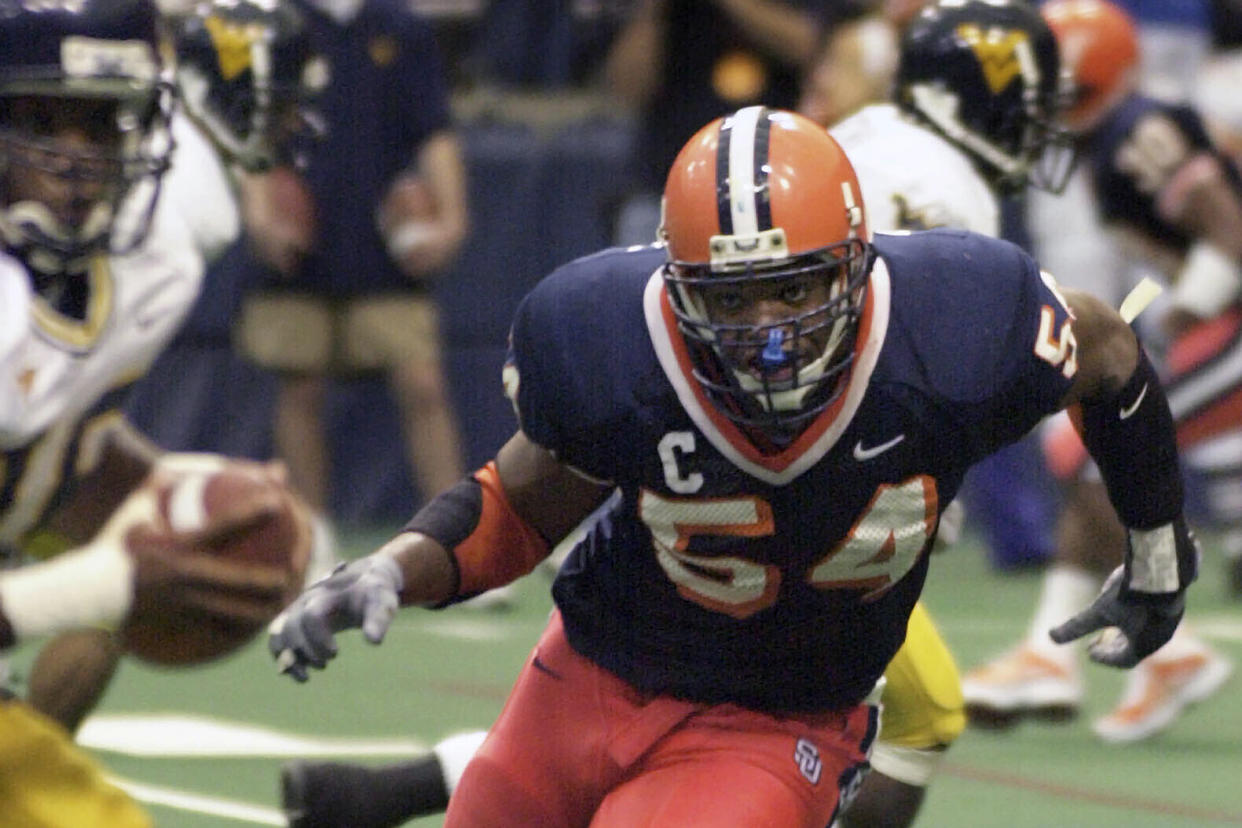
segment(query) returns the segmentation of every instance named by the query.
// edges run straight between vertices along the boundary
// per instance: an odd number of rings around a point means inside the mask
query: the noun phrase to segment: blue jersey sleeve
[[[1024,435],[1044,416],[1058,410],[1076,372],[1076,350],[1069,313],[1050,276],[1043,275],[1034,260],[1014,244],[965,231],[937,230],[905,237],[908,241],[883,241],[877,244],[893,275],[893,321],[900,335],[893,338],[892,347],[907,351],[895,364],[900,367],[899,383],[927,394],[964,442],[963,448],[977,459]]]

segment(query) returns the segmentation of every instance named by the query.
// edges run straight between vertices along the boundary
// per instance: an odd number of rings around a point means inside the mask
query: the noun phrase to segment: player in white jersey
[[[293,570],[227,562],[206,547],[223,527],[243,534],[268,507],[230,514],[227,527],[209,522],[192,534],[173,530],[160,542],[135,543],[133,532],[149,532],[153,514],[136,509],[156,480],[183,479],[186,459],[161,453],[125,424],[118,402],[176,331],[198,292],[204,264],[185,219],[172,203],[157,198],[172,146],[169,130],[171,95],[157,44],[157,13],[150,0],[81,0],[75,3],[9,5],[0,16],[0,331],[0,552],[18,569],[0,574],[0,648],[67,630],[81,631],[53,641],[32,670],[32,691],[75,688],[64,708],[46,712],[69,719],[94,702],[122,646],[108,631],[177,610],[196,610],[203,619],[251,626],[279,610],[295,586]],[[0,703],[0,761],[6,769],[0,784],[7,825],[140,827],[150,820],[71,745],[66,732],[30,706],[7,698]],[[220,459],[246,470],[268,496],[255,501],[289,501],[280,470]],[[302,544],[309,533],[299,531],[291,543]]]
[[[183,268],[210,266],[237,237],[241,226],[235,182],[238,175],[291,163],[299,141],[314,137],[313,118],[307,103],[322,82],[322,71],[311,53],[299,12],[287,4],[247,0],[207,1],[184,10],[182,16],[169,20],[177,56],[176,85],[182,105],[174,109],[170,123],[174,146],[162,181],[150,235],[143,248],[146,263],[141,265],[158,279],[165,266],[152,258],[169,254],[181,258]],[[28,702],[73,732],[102,694],[122,654],[110,636],[100,630],[76,630],[49,642],[29,673]],[[160,329],[144,329],[153,336],[147,364],[157,355],[190,306],[196,290],[191,284],[181,300],[174,302],[166,292],[162,300],[178,307],[162,321]],[[335,555],[329,535],[316,533],[314,570],[326,571]],[[136,379],[146,366],[131,366],[126,372]],[[131,320],[134,314],[118,307],[118,319]],[[78,390],[89,398],[92,391],[85,382]],[[108,376],[96,366],[88,369],[94,376]]]
[[[145,242],[133,252],[118,256],[92,255],[80,274],[64,274],[63,285],[55,285],[62,274],[30,273],[23,261],[6,256],[0,260],[0,277],[17,290],[24,284],[28,292],[28,319],[16,324],[30,332],[0,366],[16,394],[8,402],[0,428],[0,442],[6,450],[28,445],[53,429],[85,416],[103,396],[140,376],[176,330],[198,292],[204,266],[193,245],[189,230],[174,210],[156,209]],[[0,521],[0,544],[15,544],[42,516],[31,509],[18,513],[8,510]],[[48,281],[47,290],[34,290],[31,282]],[[81,299],[72,298],[71,293],[81,290]]]
[[[831,127],[830,132],[843,147],[858,171],[864,200],[877,233],[953,226],[996,237],[1000,234],[999,206],[993,190],[980,174],[974,162],[960,149],[926,126],[915,122],[894,103],[873,103]],[[918,159],[918,163],[894,163],[892,159]]]

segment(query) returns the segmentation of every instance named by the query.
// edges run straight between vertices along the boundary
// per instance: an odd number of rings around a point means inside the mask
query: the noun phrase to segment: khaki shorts
[[[283,291],[254,293],[246,297],[235,333],[238,354],[262,368],[285,373],[322,373],[345,374],[388,370],[411,361],[435,361],[439,359],[439,338],[437,310],[432,298],[419,295],[381,295],[342,299]]]

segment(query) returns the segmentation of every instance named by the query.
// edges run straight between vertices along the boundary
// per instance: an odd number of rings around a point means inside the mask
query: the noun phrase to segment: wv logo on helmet
[[[978,59],[986,81],[992,93],[997,94],[1022,72],[1023,65],[1035,66],[1027,33],[1023,31],[1008,31],[994,28],[985,30],[974,24],[962,24],[957,29],[958,36],[968,43]]]

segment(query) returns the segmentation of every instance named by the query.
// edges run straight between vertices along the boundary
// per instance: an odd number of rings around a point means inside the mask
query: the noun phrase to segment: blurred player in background
[[[1171,418],[1150,365],[1120,315],[1085,294],[1060,291],[1029,257],[1009,243],[954,229],[870,237],[859,183],[843,151],[820,125],[793,113],[750,107],[708,124],[687,143],[668,175],[661,246],[609,250],[559,268],[526,297],[516,313],[504,383],[522,427],[485,468],[433,500],[391,542],[308,589],[272,626],[269,646],[281,670],[302,681],[337,653],[336,632],[357,627],[378,643],[401,604],[441,605],[521,576],[615,489],[622,492],[571,553],[552,586],[557,611],[449,803],[446,825],[767,824],[823,828],[847,806],[863,776],[877,724],[876,683],[902,642],[925,576],[939,515],[971,465],[1066,404],[1082,403],[1086,436],[1134,539],[1134,554],[1090,609],[1056,631],[1070,639],[1111,624],[1123,631],[1092,646],[1097,660],[1130,667],[1172,633],[1195,570],[1196,548],[1184,521]],[[1146,455],[1127,450],[1135,438],[1152,447]],[[1142,414],[1118,421],[1120,405]]]
[[[292,154],[314,136],[313,113],[308,104],[321,82],[298,12],[289,5],[258,0],[223,0],[199,3],[176,18],[164,18],[176,49],[176,87],[183,106],[174,108],[170,126],[176,148],[169,155],[157,209],[188,226],[194,248],[208,267],[236,239],[240,226],[235,187],[236,175],[294,163]],[[122,654],[114,639],[104,631],[90,629],[68,632],[45,646],[28,675],[27,697],[31,704],[73,732],[99,700]],[[315,533],[314,560],[330,560],[334,554],[328,535]],[[318,562],[313,568],[323,571],[330,567]]]
[[[176,81],[181,107],[173,118],[173,133],[178,145],[165,189],[194,230],[198,245],[210,263],[236,240],[242,228],[237,203],[238,178],[247,174],[262,174],[278,168],[296,169],[305,164],[305,155],[322,132],[322,120],[314,108],[315,99],[327,82],[327,66],[312,50],[301,12],[288,0],[208,0],[169,20],[176,57]]]
[[[103,783],[91,764],[71,746],[68,733],[98,698],[125,646],[125,631],[175,612],[193,612],[203,623],[250,629],[278,611],[290,594],[292,571],[223,561],[212,547],[224,531],[243,538],[289,496],[281,470],[236,461],[263,489],[248,509],[231,515],[228,523],[152,538],[152,516],[141,507],[150,484],[182,478],[195,461],[162,453],[128,426],[118,408],[125,394],[176,330],[199,289],[204,262],[183,216],[159,194],[172,150],[170,123],[172,93],[157,40],[157,10],[148,0],[87,0],[72,4],[5,3],[0,12],[0,228],[5,252],[0,258],[0,381],[5,387],[0,396],[0,548],[18,570],[0,575],[0,646],[73,630],[45,647],[33,669],[29,691],[36,710],[11,698],[2,705],[5,738],[0,741],[6,820],[40,826],[147,825],[150,820],[119,791]]]
[[[1158,101],[1136,92],[1137,40],[1132,22],[1120,8],[1102,0],[1053,0],[1040,8],[1059,40],[1063,60],[1073,78],[1072,101],[1064,120],[1079,136],[1102,221],[1135,258],[1163,268],[1174,287],[1163,323],[1172,339],[1166,358],[1167,390],[1186,467],[1197,482],[1206,521],[1223,531],[1223,543],[1234,564],[1242,554],[1242,503],[1238,498],[1242,465],[1242,350],[1239,286],[1242,282],[1242,185],[1231,162],[1211,142],[1197,113],[1189,106]],[[1084,698],[1083,677],[1075,649],[1054,646],[1045,633],[1053,620],[1083,607],[1128,547],[1123,529],[1112,516],[1105,490],[1068,422],[1063,422],[1049,433],[1050,456],[1058,473],[1067,479],[1067,500],[1058,529],[1058,563],[1047,572],[1028,635],[1015,649],[967,674],[963,686],[972,721],[993,726],[1008,726],[1024,717],[1062,720],[1075,715]],[[1233,671],[1233,664],[1183,625],[1171,641],[1131,672],[1117,708],[1094,723],[1096,734],[1110,742],[1129,742],[1146,738],[1169,726],[1187,706],[1218,692]]]

